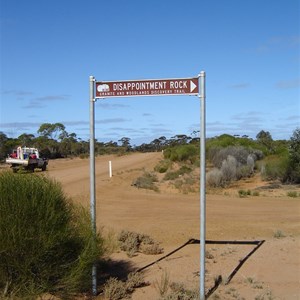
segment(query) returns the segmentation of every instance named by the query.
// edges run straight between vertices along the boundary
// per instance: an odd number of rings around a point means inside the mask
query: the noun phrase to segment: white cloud
[[[299,88],[300,86],[300,79],[295,79],[293,80],[283,80],[276,83],[276,87],[280,89],[286,89]]]

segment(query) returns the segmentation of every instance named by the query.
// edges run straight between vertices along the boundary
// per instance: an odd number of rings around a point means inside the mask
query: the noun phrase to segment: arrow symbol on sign
[[[194,84],[193,81],[190,81],[190,92],[191,92],[195,91],[193,90],[198,86]]]

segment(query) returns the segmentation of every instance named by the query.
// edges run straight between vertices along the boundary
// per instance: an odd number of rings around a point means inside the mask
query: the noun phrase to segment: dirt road
[[[221,284],[211,298],[220,299],[300,299],[300,197],[292,198],[287,196],[288,187],[260,190],[259,196],[239,197],[238,191],[241,187],[254,189],[267,185],[256,178],[232,187],[226,190],[209,192],[207,196],[207,239],[228,241],[235,240],[265,240],[264,244],[249,258],[228,285]],[[161,243],[166,253],[181,245],[191,238],[199,239],[199,193],[184,194],[180,193],[169,193],[161,188],[159,192],[137,188],[131,184],[135,179],[143,174],[144,170],[153,171],[153,167],[162,157],[161,153],[147,153],[122,156],[104,156],[96,158],[96,170],[97,228],[103,226],[117,233],[123,229],[148,234]],[[167,269],[170,274],[171,281],[180,281],[191,287],[197,287],[199,280],[196,274],[199,270],[199,245],[188,245],[173,256],[146,270],[145,276],[151,285],[137,290],[133,295],[133,299],[158,299],[158,290],[155,283]],[[64,190],[74,201],[89,207],[89,160],[73,159],[50,161],[48,175],[61,182]],[[215,245],[206,245],[211,258],[207,260],[207,289],[213,284],[215,278],[221,274],[224,279],[251,250],[252,246]],[[141,254],[130,259],[123,253],[115,253],[112,257],[116,260],[128,260],[137,268],[157,259],[157,256],[146,256]],[[113,177],[109,178],[108,161],[112,161]],[[300,187],[290,187],[290,189],[295,189],[300,193]]]

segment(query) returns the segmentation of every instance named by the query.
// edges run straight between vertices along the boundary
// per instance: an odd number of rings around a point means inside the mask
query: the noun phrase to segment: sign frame
[[[200,100],[200,273],[200,300],[205,300],[205,259],[206,237],[206,172],[205,174],[206,164],[205,150],[206,144],[206,111],[205,107],[206,97],[206,75],[205,71],[201,71],[197,78],[158,79],[150,80],[130,80],[113,82],[115,81],[107,81],[97,82],[93,76],[89,76],[90,98],[89,96],[90,108],[90,204],[91,226],[94,237],[94,243],[96,238],[96,191],[95,168],[95,103],[97,99],[128,97],[160,96],[197,95]],[[96,95],[96,84],[105,84],[143,82],[148,82],[153,81],[157,82],[164,81],[173,81],[180,80],[197,80],[198,83],[197,88],[197,93],[190,94],[190,93],[161,94],[145,95],[109,96],[103,97]],[[97,272],[96,261],[92,267],[92,291],[94,295],[97,295]]]

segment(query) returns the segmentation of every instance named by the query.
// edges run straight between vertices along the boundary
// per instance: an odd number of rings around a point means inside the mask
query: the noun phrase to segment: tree
[[[121,147],[125,148],[125,151],[129,151],[131,148],[130,142],[130,138],[126,137],[123,137],[119,140],[117,141],[121,142]]]
[[[189,142],[192,138],[184,134],[179,134],[172,137],[171,138],[170,143],[172,146],[177,145],[184,145],[189,143]]]
[[[154,148],[155,151],[159,151],[160,150],[165,146],[166,142],[166,140],[167,140],[165,136],[162,136],[150,142],[150,148]]]
[[[296,183],[300,183],[300,128],[297,128],[293,133],[292,137],[290,138],[289,157],[288,166],[286,174],[284,181],[286,181]]]
[[[80,147],[77,146],[78,142],[77,141],[77,137],[75,133],[68,134],[65,130],[60,136],[61,141],[60,144],[60,148],[59,148],[62,155],[64,156],[80,154]]]
[[[2,132],[0,130],[0,160],[1,160],[6,157],[7,151],[8,153],[7,141],[9,140],[7,136]]]
[[[28,147],[32,146],[33,142],[34,142],[34,138],[35,138],[33,134],[28,134],[25,133],[21,134],[18,138],[19,141],[22,146],[30,146]]]
[[[266,148],[269,152],[273,152],[273,140],[271,135],[270,132],[262,130],[256,135],[256,137],[257,141],[262,145],[266,147]]]
[[[65,130],[65,126],[61,123],[53,123],[55,124],[47,123],[43,123],[40,127],[37,132],[41,135],[45,137],[50,139],[54,139],[59,138],[61,141],[67,134]]]
[[[289,148],[290,152],[290,156],[293,163],[298,164],[300,163],[300,128],[297,128],[293,133],[292,137],[290,139],[290,146]]]

